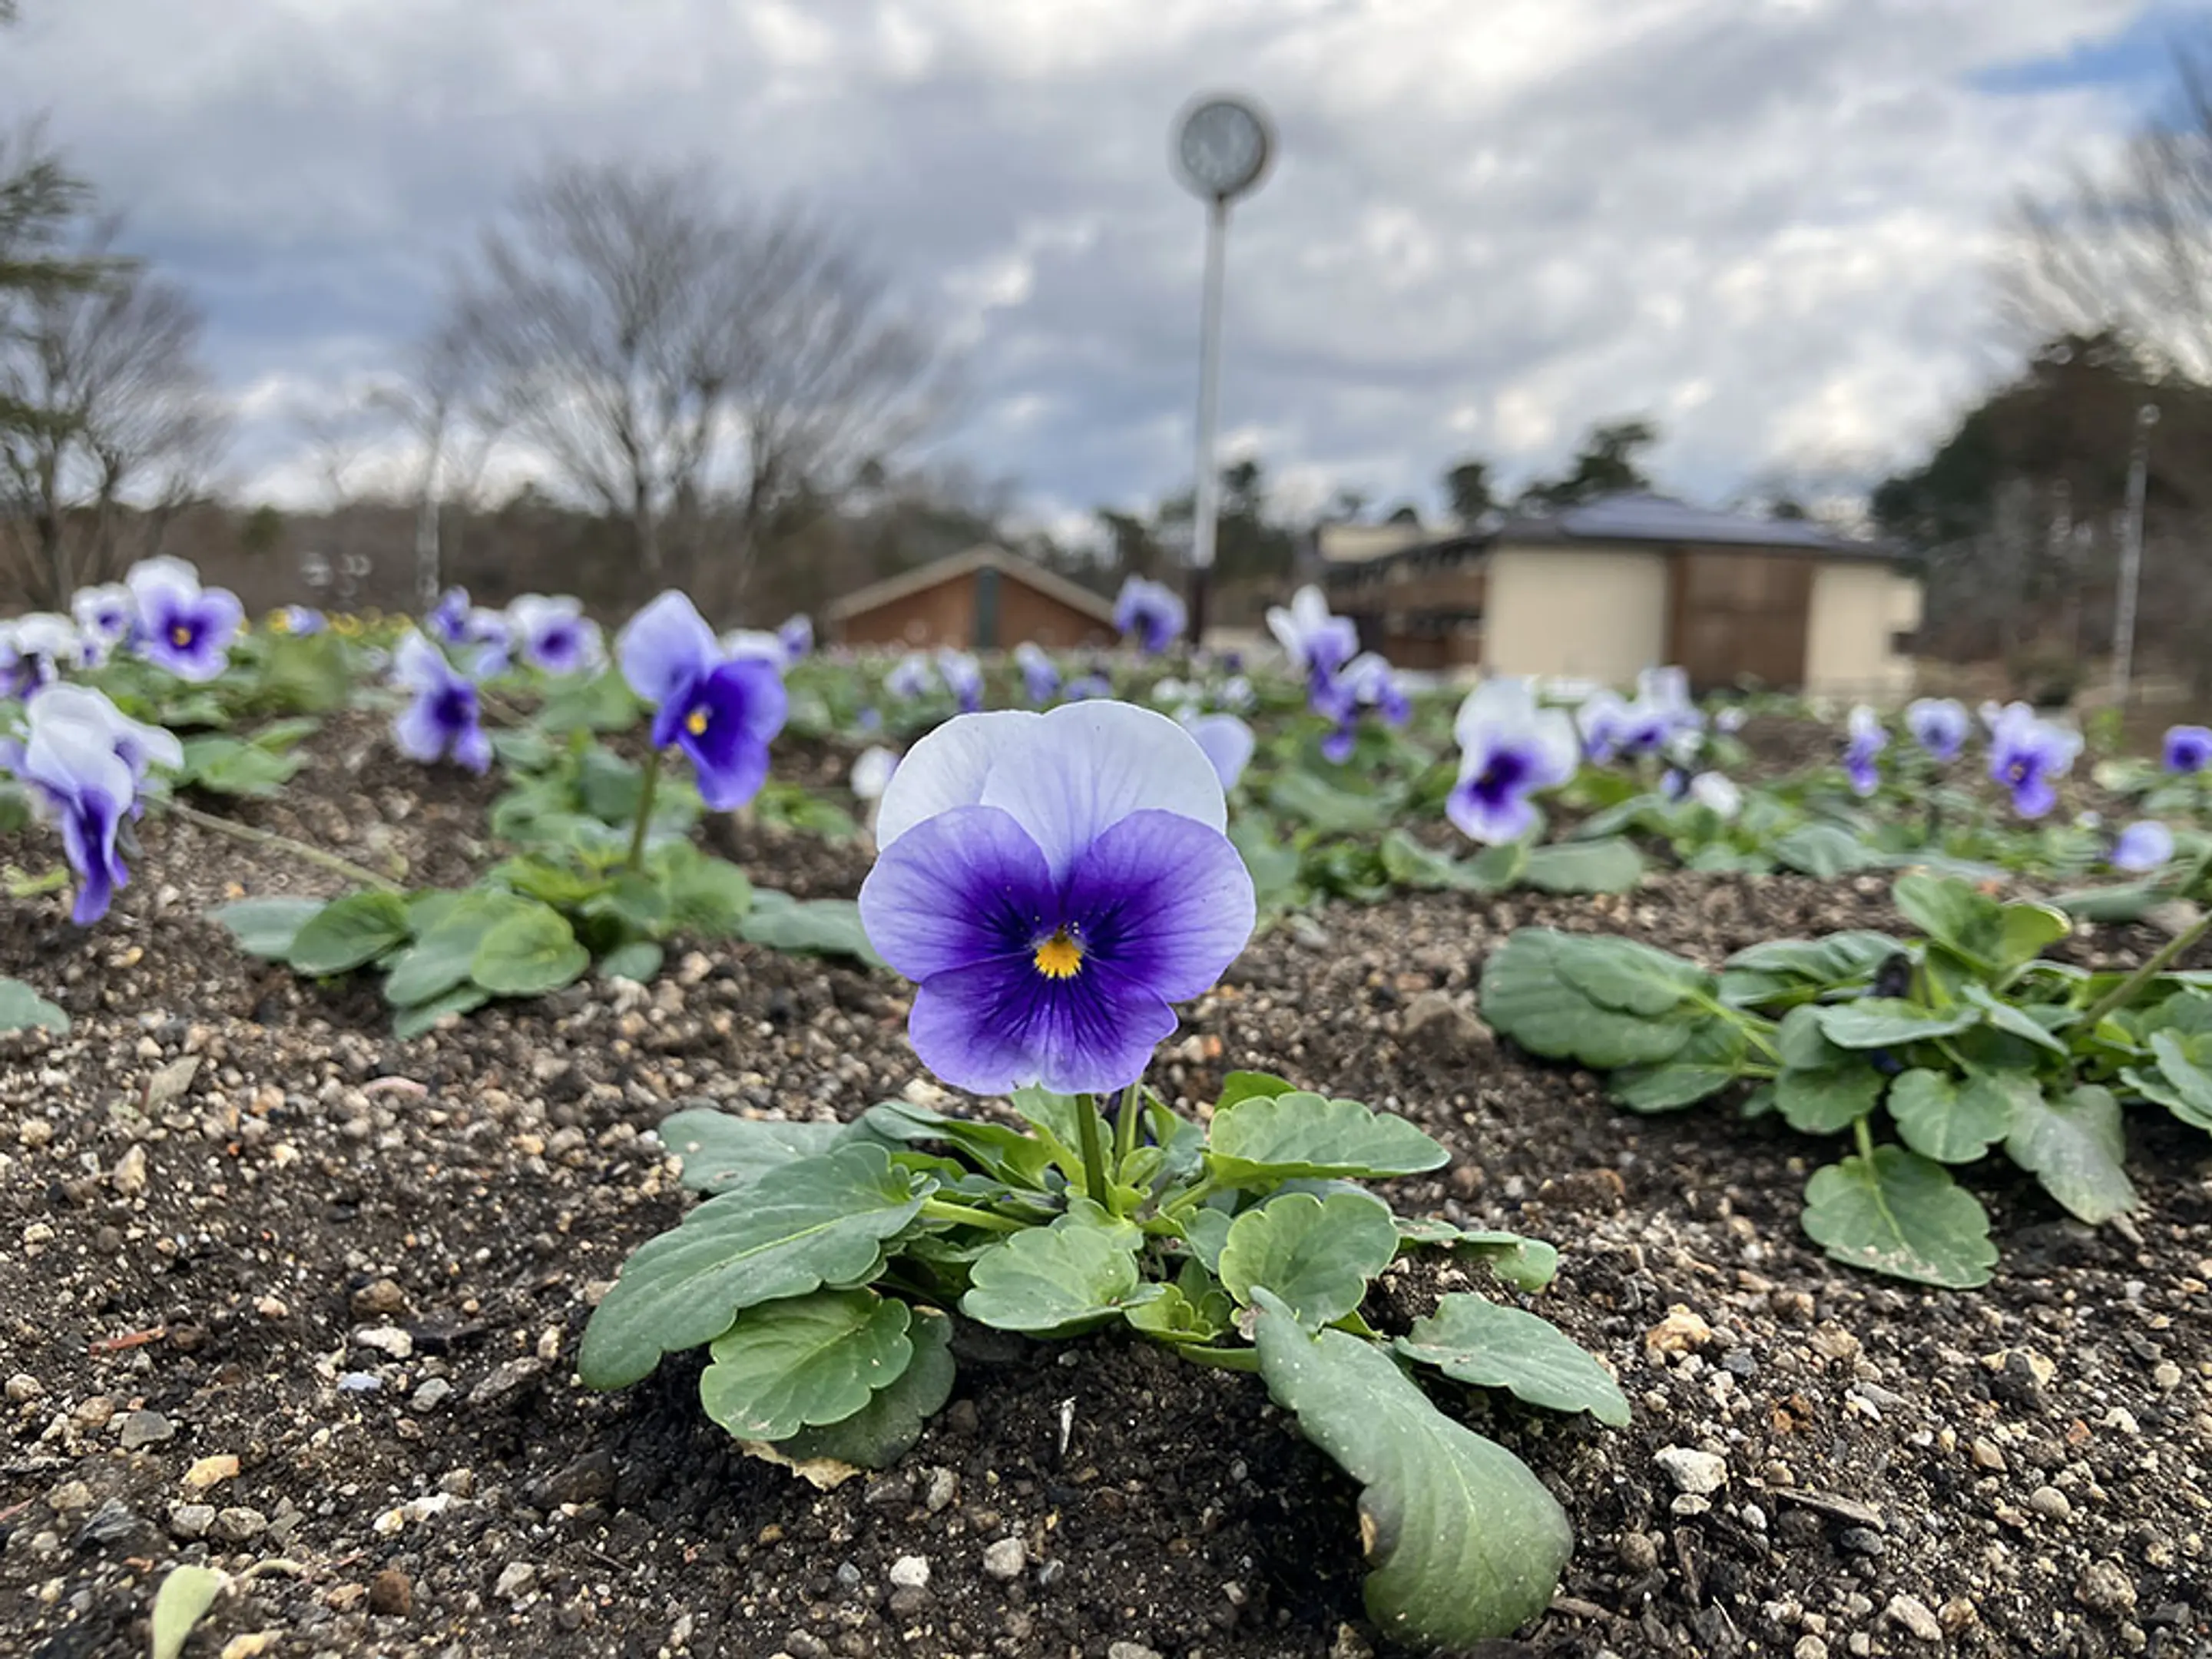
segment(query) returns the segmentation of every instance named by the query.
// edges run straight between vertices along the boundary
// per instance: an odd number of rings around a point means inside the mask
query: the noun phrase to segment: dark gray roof
[[[1624,491],[1551,514],[1512,514],[1496,532],[1494,541],[1500,544],[1538,542],[1623,542],[1735,545],[1842,556],[1893,559],[1896,550],[1881,544],[1843,537],[1810,520],[1767,519],[1705,508],[1654,494]]]

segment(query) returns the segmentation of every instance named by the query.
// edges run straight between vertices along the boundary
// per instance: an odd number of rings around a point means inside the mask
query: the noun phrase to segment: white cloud
[[[314,387],[330,403],[424,322],[441,268],[523,169],[552,153],[709,159],[760,193],[801,192],[848,223],[969,349],[972,421],[951,445],[985,472],[1023,478],[1044,520],[1182,487],[1189,450],[1201,215],[1169,176],[1167,123],[1189,94],[1218,84],[1249,88],[1270,105],[1282,142],[1275,174],[1234,216],[1224,416],[1304,497],[1345,482],[1382,499],[1428,491],[1444,461],[1474,447],[1511,477],[1553,464],[1593,419],[1649,410],[1668,427],[1661,469],[1692,492],[1717,496],[1769,461],[1801,453],[1896,459],[1938,430],[1992,363],[1983,273],[1995,216],[2015,190],[2111,142],[2133,117],[2129,88],[1984,91],[1984,71],[2104,40],[2136,19],[2142,0],[26,0],[24,23],[0,42],[0,100],[52,108],[52,131],[131,219],[137,240],[206,298],[221,370],[242,410],[238,472],[250,487],[293,489],[311,476],[283,416]]]

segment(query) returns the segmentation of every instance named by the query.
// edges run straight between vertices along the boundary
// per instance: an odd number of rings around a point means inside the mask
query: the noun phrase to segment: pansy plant
[[[1507,1286],[1533,1291],[1550,1279],[1555,1255],[1534,1240],[1401,1217],[1358,1183],[1437,1169],[1447,1152],[1410,1121],[1254,1073],[1230,1075],[1202,1123],[1176,1114],[1141,1081],[1152,1052],[1241,951],[1255,920],[1252,883],[1224,833],[1224,797],[1214,763],[1177,721],[1133,705],[1098,699],[1053,710],[960,716],[915,744],[885,787],[860,915],[884,959],[915,982],[908,1030],[919,1058],[952,1087],[1010,1099],[1012,1112],[963,1118],[902,1102],[872,1105],[850,1122],[762,1121],[687,1109],[660,1130],[704,1203],[633,1255],[587,1325],[577,1366],[586,1384],[611,1389],[641,1381],[671,1352],[705,1347],[702,1407],[741,1441],[787,1458],[883,1467],[906,1454],[957,1385],[949,1340],[959,1319],[1037,1339],[1120,1332],[1203,1364],[1255,1373],[1302,1431],[1361,1481],[1370,1616],[1407,1644],[1462,1646],[1509,1632],[1544,1610],[1572,1543],[1563,1511],[1525,1465],[1438,1408],[1431,1390],[1464,1382],[1619,1425],[1629,1407],[1607,1371],[1541,1318],[1501,1296],[1458,1291],[1406,1328],[1383,1328],[1369,1289],[1401,1251],[1433,1245],[1489,1261]]]

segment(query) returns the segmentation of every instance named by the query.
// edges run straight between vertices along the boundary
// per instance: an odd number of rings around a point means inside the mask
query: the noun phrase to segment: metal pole
[[[1218,477],[1215,458],[1218,424],[1221,319],[1228,201],[1218,196],[1209,203],[1200,331],[1200,375],[1195,441],[1195,470],[1190,581],[1190,641],[1194,648],[1201,643],[1206,629],[1211,569],[1214,561],[1218,506]]]
[[[2115,705],[2124,710],[2130,690],[2142,559],[2149,434],[2160,414],[2155,405],[2146,404],[2137,409],[2128,482],[2118,589],[2114,629],[2112,689]]]

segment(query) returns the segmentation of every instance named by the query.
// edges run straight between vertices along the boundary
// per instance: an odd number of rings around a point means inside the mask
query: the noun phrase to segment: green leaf
[[[1277,779],[1268,791],[1268,802],[1273,808],[1325,835],[1352,835],[1379,833],[1390,826],[1393,814],[1390,804],[1374,796],[1352,794],[1337,788],[1309,772],[1292,769]]]
[[[665,1148],[681,1161],[681,1182],[685,1188],[713,1195],[749,1186],[768,1173],[803,1159],[825,1154],[853,1133],[847,1124],[744,1118],[709,1107],[678,1110],[663,1120],[656,1131]]]
[[[1257,908],[1262,915],[1286,907],[1296,894],[1301,860],[1298,851],[1274,838],[1263,816],[1256,813],[1242,813],[1231,823],[1228,832],[1254,883]]]
[[[1969,981],[1961,988],[1961,996],[1967,1004],[1980,1012],[1988,1023],[1998,1030],[2064,1057],[2071,1054],[2068,1043],[2054,1035],[2051,1028],[2035,1017],[2035,1012],[2002,999],[1978,982]],[[2075,1016],[2073,1011],[2042,1004],[2054,1017],[2069,1023]]]
[[[155,1595],[150,1617],[150,1659],[178,1659],[193,1630],[231,1583],[229,1576],[216,1569],[196,1564],[182,1564],[169,1570]]]
[[[1013,1234],[977,1258],[970,1271],[970,1287],[962,1299],[961,1310],[984,1325],[1032,1334],[1063,1336],[1113,1320],[1144,1294],[1135,1254],[1142,1237],[1133,1225],[1117,1221],[1106,1224],[1073,1212],[1048,1227]]]
[[[1224,1247],[1233,1218],[1227,1211],[1206,1206],[1197,1208],[1181,1218],[1183,1237],[1194,1256],[1209,1273],[1218,1273],[1221,1252]]]
[[[1792,1127],[1807,1133],[1836,1133],[1868,1114],[1881,1095],[1885,1079],[1869,1064],[1861,1061],[1837,1066],[1812,1069],[1784,1068],[1774,1079],[1774,1106]]]
[[[1484,1260],[1498,1279],[1516,1289],[1532,1294],[1549,1285],[1557,1275],[1559,1257],[1556,1247],[1547,1242],[1497,1230],[1468,1230],[1463,1232],[1456,1247]]]
[[[1676,1009],[1686,999],[1710,992],[1712,976],[1686,960],[1638,942],[1609,936],[1556,934],[1551,956],[1557,972],[1595,1004],[1620,1012],[1655,1018]]]
[[[1889,935],[1868,930],[1848,930],[1815,940],[1778,939],[1755,945],[1730,957],[1723,967],[1719,991],[1723,1000],[1737,1006],[1759,1006],[1800,990],[1832,988],[1865,979],[1903,946]]]
[[[1449,1160],[1447,1150],[1406,1119],[1376,1113],[1362,1103],[1301,1092],[1246,1098],[1225,1109],[1217,1109],[1209,1133],[1206,1163],[1216,1181],[1231,1186],[1297,1178],[1380,1179],[1434,1170]]]
[[[1963,1086],[1945,1073],[1915,1067],[1893,1079],[1886,1104],[1903,1140],[1916,1152],[1941,1163],[1971,1163],[2009,1133],[2016,1097],[2038,1092],[2035,1079],[2029,1073],[1969,1071]]]
[[[2212,1131],[2212,1073],[2199,1066],[2189,1054],[2181,1037],[2170,1029],[2151,1032],[2148,1042],[2169,1092],[2152,1096],[2185,1121]]]
[[[325,901],[309,898],[271,896],[241,900],[219,906],[209,913],[210,918],[230,932],[241,950],[259,958],[282,961],[289,957],[297,936],[307,921],[325,908]]]
[[[1892,1277],[1949,1288],[1971,1288],[1987,1282],[1998,1254],[1989,1237],[1987,1214],[1974,1196],[1956,1186],[1944,1167],[1899,1146],[1880,1146],[1870,1158],[1855,1156],[1815,1172],[1808,1185],[1802,1224],[1807,1233],[1835,1260]]]
[[[1540,1316],[1464,1292],[1444,1296],[1433,1315],[1418,1321],[1395,1345],[1397,1352],[1470,1386],[1506,1389],[1528,1403],[1565,1413],[1587,1412],[1611,1427],[1626,1427],[1631,1417],[1629,1403],[1613,1379],[1594,1358]]]
[[[700,854],[685,843],[677,843],[664,873],[671,927],[709,938],[755,937],[750,928],[756,895],[750,880],[740,868],[726,860]]]
[[[651,939],[635,939],[617,947],[605,954],[599,963],[599,972],[605,977],[625,979],[639,984],[647,984],[658,976],[665,960],[665,948]]]
[[[1249,1098],[1270,1097],[1297,1092],[1296,1085],[1273,1074],[1249,1071],[1233,1071],[1225,1076],[1215,1103],[1216,1113],[1227,1109]]]
[[[1236,1305],[1218,1291],[1201,1291],[1195,1302],[1181,1286],[1170,1285],[1154,1300],[1125,1308],[1123,1316],[1131,1328],[1152,1339],[1166,1342],[1210,1343],[1230,1331]]]
[[[447,1015],[469,1013],[489,1002],[491,994],[472,982],[454,987],[423,1002],[394,1010],[394,1036],[406,1042],[430,1032]]]
[[[1235,1218],[1220,1254],[1218,1272],[1224,1286],[1240,1304],[1249,1304],[1255,1287],[1270,1290],[1308,1327],[1332,1323],[1358,1309],[1370,1280],[1395,1259],[1398,1241],[1397,1228],[1388,1206],[1368,1194],[1346,1192],[1323,1200],[1302,1192],[1285,1194]]]
[[[711,1362],[700,1378],[700,1400],[708,1416],[739,1439],[779,1441],[806,1427],[837,1423],[862,1409],[877,1389],[890,1386],[906,1369],[914,1351],[906,1334],[911,1318],[907,1304],[864,1288],[838,1291],[821,1291],[748,1309],[710,1347]]]
[[[2138,882],[2069,890],[2052,896],[2051,904],[2071,916],[2095,923],[2124,924],[2141,921],[2148,912],[2172,896],[2171,892],[2155,882]]]
[[[1644,860],[1633,846],[1624,839],[1612,838],[1556,843],[1532,848],[1528,851],[1519,876],[1522,884],[1546,892],[1562,894],[1625,893],[1636,886],[1644,872]]]
[[[1888,857],[1848,830],[1833,824],[1805,824],[1775,841],[1771,851],[1778,863],[1791,870],[1826,881],[1849,872],[1887,865]]]
[[[649,1241],[633,1255],[587,1325],[578,1357],[578,1372],[588,1387],[622,1388],[648,1375],[663,1354],[708,1343],[728,1328],[743,1310],[779,1298],[866,1282],[878,1270],[884,1242],[902,1232],[919,1214],[924,1198],[880,1146],[856,1145],[787,1164],[773,1182],[728,1193],[699,1206],[676,1228]]]
[[[868,939],[855,901],[839,899],[791,900],[781,894],[762,890],[756,894],[757,905],[738,929],[739,938],[769,948],[791,952],[848,957],[874,968],[884,965]]]
[[[178,775],[180,785],[221,795],[264,799],[276,796],[304,765],[304,756],[281,754],[233,737],[217,734],[192,737],[182,743],[183,763]]]
[[[925,1425],[947,1401],[955,1380],[956,1367],[949,1349],[953,1321],[933,1309],[915,1308],[907,1335],[914,1352],[904,1371],[888,1386],[877,1390],[860,1411],[831,1425],[804,1430],[776,1444],[779,1450],[793,1460],[830,1459],[869,1469],[886,1468],[905,1455],[919,1440]]]
[[[346,896],[325,905],[301,926],[288,956],[293,968],[314,978],[342,974],[372,962],[405,940],[410,929],[406,905],[397,894],[371,890]]]
[[[1483,894],[1498,891],[1501,885],[1474,865],[1425,847],[1401,829],[1394,829],[1383,836],[1377,849],[1381,865],[1392,881],[1403,887],[1419,890],[1456,890]]]
[[[890,1141],[908,1144],[925,1140],[942,1141],[959,1149],[981,1167],[1005,1180],[1024,1187],[1039,1187],[1056,1149],[1043,1138],[1027,1134],[1003,1124],[960,1118],[900,1100],[874,1104],[860,1120],[867,1131]]]
[[[58,1033],[66,1033],[71,1024],[68,1015],[59,1006],[46,999],[22,981],[0,975],[0,1034],[39,1028]]]
[[[1989,972],[2004,975],[2037,957],[2045,947],[2067,935],[2071,925],[2064,912],[2049,906],[2022,902],[2002,904],[1963,879],[1915,872],[1901,877],[1893,887],[1893,903],[1932,939]]]
[[[590,952],[577,940],[568,919],[550,907],[532,902],[528,908],[506,915],[484,933],[470,962],[470,976],[484,989],[498,995],[526,997],[546,994],[580,978],[590,969]]]
[[[502,893],[471,890],[455,895],[453,902],[443,907],[434,919],[423,926],[420,911],[412,919],[420,929],[413,945],[392,960],[385,987],[386,999],[397,1006],[411,1006],[429,1001],[470,981],[472,963],[486,937],[499,923],[532,908],[529,902]]]
[[[1561,956],[1569,937],[1547,929],[1518,929],[1483,965],[1480,1006],[1484,1018],[1497,1030],[1534,1054],[1573,1060],[1599,1071],[1662,1062],[1680,1050],[1690,1039],[1693,1025],[1689,1020],[1649,1018],[1617,1010],[1596,1000],[1561,971]],[[1664,1006],[1671,1009],[1679,999],[1669,998]]]
[[[1261,1289],[1255,1337],[1261,1372],[1274,1403],[1296,1415],[1301,1432],[1361,1484],[1360,1531],[1371,1570],[1364,1589],[1368,1614],[1390,1639],[1412,1648],[1461,1647],[1507,1634],[1545,1611],[1573,1545],[1565,1512],[1528,1469],[1504,1449],[1443,1416],[1382,1348],[1340,1330],[1309,1334],[1283,1303]]]
[[[1826,1006],[1818,1011],[1820,1030],[1827,1041],[1840,1048],[1856,1050],[1888,1048],[1965,1031],[1982,1022],[1979,1011],[1967,1006],[1937,1012],[1901,998],[1863,997],[1850,1002]]]
[[[1668,1060],[1657,1066],[1623,1068],[1607,1079],[1607,1091],[1616,1102],[1636,1111],[1647,1113],[1676,1109],[1710,1097],[1739,1080],[1751,1060],[1749,1042],[1741,1027],[1714,1019],[1694,1028],[1691,1039]]]
[[[2054,1199],[2081,1220],[2095,1225],[2136,1207],[2139,1200],[2124,1170],[2125,1143],[2119,1106],[2112,1091],[2099,1085],[2081,1085],[2062,1096],[2043,1092],[2017,1096],[2006,1151],[2017,1164],[2033,1174]]]

